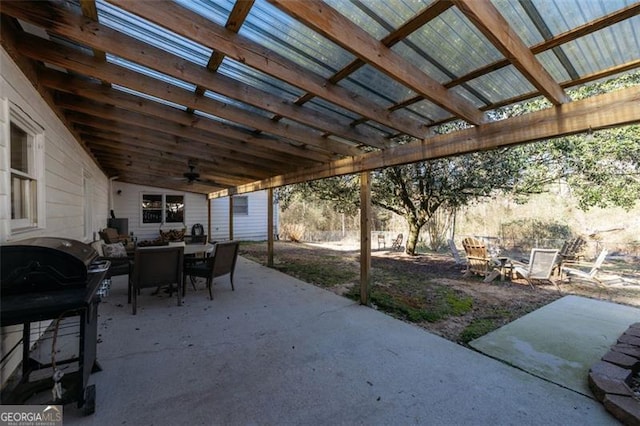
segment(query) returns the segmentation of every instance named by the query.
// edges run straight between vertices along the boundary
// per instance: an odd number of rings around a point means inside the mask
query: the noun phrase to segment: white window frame
[[[187,209],[186,204],[187,196],[183,193],[163,193],[147,191],[142,191],[140,195],[139,207],[140,211],[139,221],[141,227],[155,227],[164,225],[171,226],[177,226],[186,223],[186,211]],[[161,222],[144,222],[144,213],[143,202],[145,195],[153,195],[161,197],[161,208],[156,210],[161,210]],[[174,222],[166,223],[166,208],[167,198],[172,196],[180,196],[183,200],[183,222]]]
[[[249,216],[249,196],[233,196],[233,216]],[[244,201],[242,203],[238,203],[239,199]]]
[[[28,198],[27,218],[11,218],[11,233],[15,234],[45,227],[45,196],[44,173],[44,129],[19,107],[10,102],[9,111],[9,122],[6,133],[11,137],[11,123],[26,133],[28,138],[27,147],[27,172],[11,169],[11,143],[9,139],[7,148],[9,156],[8,166],[11,203],[9,209],[13,209],[13,175],[26,179],[30,182],[31,191],[27,191]]]

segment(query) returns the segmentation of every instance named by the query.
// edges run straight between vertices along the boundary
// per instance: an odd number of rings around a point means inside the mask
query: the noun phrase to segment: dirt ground
[[[496,280],[490,283],[484,283],[481,277],[463,277],[464,266],[456,265],[452,256],[445,254],[428,254],[409,256],[403,253],[383,250],[372,252],[372,292],[376,291],[419,310],[427,311],[436,309],[434,299],[444,292],[449,297],[455,294],[455,300],[471,300],[470,309],[436,318],[413,318],[398,310],[386,307],[385,311],[404,320],[408,320],[447,339],[461,343],[499,327],[566,295],[571,294],[633,306],[640,307],[640,286],[614,286],[603,289],[592,284],[575,282],[570,283],[556,279],[557,287],[552,284],[538,284],[532,289],[525,280]],[[341,295],[346,295],[359,285],[359,252],[348,247],[328,244],[304,244],[278,241],[275,246],[275,268]],[[241,256],[266,264],[266,243],[242,244],[240,251]],[[484,324],[484,330],[469,334],[475,324]],[[633,271],[635,267],[632,263],[629,269]]]

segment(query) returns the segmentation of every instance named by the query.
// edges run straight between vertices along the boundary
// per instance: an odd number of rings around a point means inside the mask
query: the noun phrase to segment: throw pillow
[[[115,243],[111,244],[104,244],[103,248],[104,256],[107,257],[127,257],[125,246],[121,243]]]

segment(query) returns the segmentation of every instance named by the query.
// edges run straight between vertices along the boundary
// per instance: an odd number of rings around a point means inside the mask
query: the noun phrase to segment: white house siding
[[[197,223],[203,225],[206,234],[208,222],[208,214],[207,201],[205,195],[126,183],[115,180],[112,183],[112,208],[117,218],[127,218],[129,233],[133,232],[138,241],[145,240],[153,240],[159,236],[160,224],[142,224],[141,211],[141,198],[143,193],[150,194],[185,195],[185,224],[189,234],[193,225]],[[248,215],[235,215],[234,220],[234,239],[241,240],[265,240],[267,236],[267,191],[262,191],[248,194],[249,210]],[[229,236],[228,225],[228,198],[212,200],[212,241],[228,240]],[[277,218],[273,221],[277,224]],[[170,226],[166,225],[162,228]]]
[[[58,236],[90,242],[93,232],[105,226],[108,213],[108,179],[48,106],[3,48],[0,49],[0,244],[37,236]],[[45,194],[43,206],[45,210],[44,219],[37,229],[11,234],[10,189],[10,168],[8,152],[9,138],[9,107],[12,103],[19,108],[44,130],[44,176]],[[21,327],[13,327],[2,328],[1,352],[4,356],[10,348],[14,347],[21,337]],[[20,361],[21,354],[19,349],[15,355],[4,361],[1,367],[0,376],[3,384]],[[90,176],[92,193],[84,195],[83,176]],[[91,222],[85,236],[85,204],[91,212],[89,218]],[[44,329],[44,324],[33,328]]]
[[[233,236],[235,240],[252,240],[259,241],[267,239],[267,227],[268,191],[260,191],[250,193],[243,195],[248,197],[248,215],[234,215],[233,222],[234,229]],[[220,198],[212,200],[212,240],[225,240],[229,238],[229,198]],[[274,232],[277,236],[277,205],[274,205]]]
[[[185,200],[185,224],[189,234],[192,226],[197,223],[202,224],[206,233],[207,219],[207,203],[206,196],[202,194],[191,193],[140,185],[130,184],[114,180],[112,184],[113,208],[116,218],[127,218],[129,233],[133,232],[135,237],[139,240],[153,240],[159,236],[160,224],[143,224],[141,214],[141,198],[143,193],[148,194],[183,195]],[[177,223],[174,227],[178,227]]]

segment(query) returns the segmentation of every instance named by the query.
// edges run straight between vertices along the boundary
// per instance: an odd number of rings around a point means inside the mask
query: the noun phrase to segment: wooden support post
[[[233,195],[229,196],[229,219],[228,217],[229,225],[229,240],[233,240],[234,238],[234,232],[233,215]]]
[[[273,267],[274,261],[273,262],[274,248],[274,226],[273,222],[274,218],[273,204],[273,188],[269,188],[267,191],[268,195],[268,210],[267,214],[268,218],[267,231],[268,235],[267,244],[267,256],[268,254],[267,265],[269,267]]]
[[[212,200],[207,197],[206,199],[207,203],[207,243],[211,242],[212,230]]]
[[[360,247],[360,303],[364,305],[369,305],[370,287],[371,278],[370,274],[371,268],[371,243],[370,238],[371,232],[370,228],[371,224],[371,197],[370,172],[362,172],[360,176],[360,238],[361,242]]]

